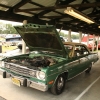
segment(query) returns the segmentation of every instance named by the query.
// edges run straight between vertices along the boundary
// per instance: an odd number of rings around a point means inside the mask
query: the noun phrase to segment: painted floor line
[[[80,100],[81,97],[93,86],[100,78],[100,75],[96,80],[89,85],[76,99],[73,100]]]

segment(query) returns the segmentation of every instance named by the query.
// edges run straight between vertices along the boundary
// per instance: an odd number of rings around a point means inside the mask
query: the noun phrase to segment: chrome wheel
[[[50,89],[52,93],[57,95],[61,94],[64,90],[65,86],[65,79],[63,75],[60,75],[57,79],[55,83]]]
[[[63,77],[60,77],[57,84],[57,89],[60,90],[61,90],[64,85],[64,81]]]

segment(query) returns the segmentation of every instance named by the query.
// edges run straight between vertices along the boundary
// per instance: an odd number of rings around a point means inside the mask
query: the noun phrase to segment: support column
[[[71,29],[69,29],[68,34],[68,42],[71,42]]]
[[[89,44],[89,34],[87,34],[87,47]]]
[[[92,51],[93,53],[94,49],[95,39],[95,35],[93,33],[93,40]]]
[[[25,54],[26,52],[26,44],[22,38],[22,54]],[[23,25],[27,24],[27,20],[24,20],[23,23]]]
[[[98,52],[98,46],[99,40],[99,36],[97,36],[97,41],[96,39],[97,42],[96,49]]]
[[[82,41],[82,32],[79,32],[79,43],[83,42]]]

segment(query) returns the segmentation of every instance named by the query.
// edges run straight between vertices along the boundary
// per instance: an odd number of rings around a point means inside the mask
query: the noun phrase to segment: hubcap
[[[64,84],[64,80],[63,77],[60,77],[58,81],[57,88],[59,90],[61,90]]]

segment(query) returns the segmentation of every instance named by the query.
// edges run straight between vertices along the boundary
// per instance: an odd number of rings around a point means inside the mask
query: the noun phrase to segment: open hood
[[[53,25],[47,25],[49,26],[44,25],[32,24],[25,24],[27,25],[19,26],[15,26],[15,28],[21,36],[25,42],[27,46],[28,46],[31,51],[48,51],[55,52],[62,55],[64,57],[66,57],[66,51],[62,42],[58,33],[56,29]]]

